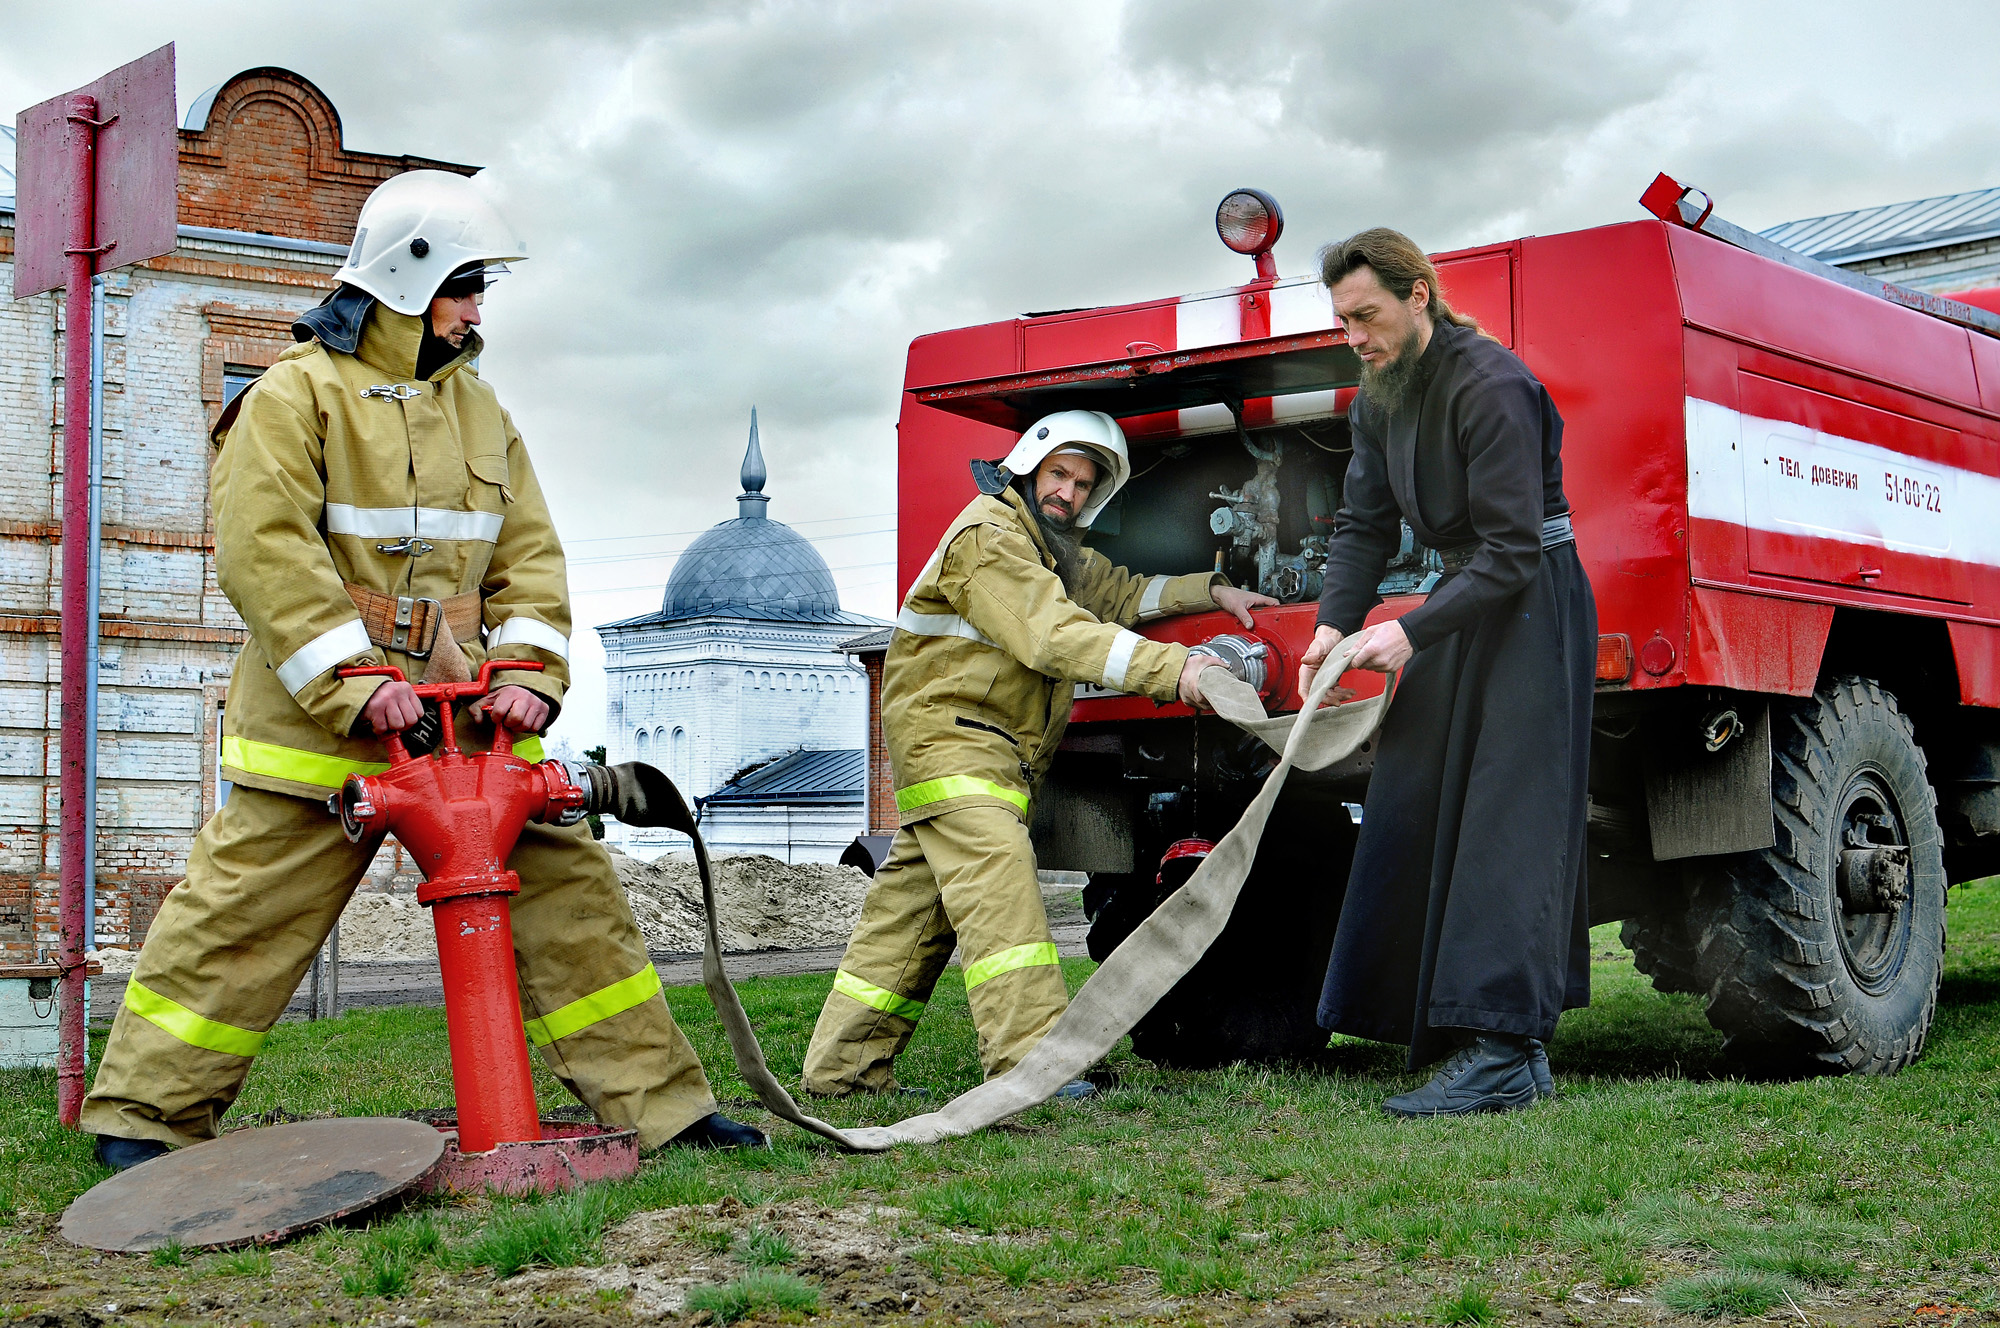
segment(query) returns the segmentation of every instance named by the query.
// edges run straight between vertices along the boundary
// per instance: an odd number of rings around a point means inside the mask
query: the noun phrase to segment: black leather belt
[[[1543,549],[1551,549],[1574,541],[1573,521],[1569,512],[1546,518],[1542,525],[1541,544]],[[1473,541],[1458,546],[1437,550],[1446,572],[1457,572],[1469,564],[1483,546],[1479,541]]]

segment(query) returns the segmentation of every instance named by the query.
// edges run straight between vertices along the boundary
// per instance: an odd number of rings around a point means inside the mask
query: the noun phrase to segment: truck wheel
[[[1697,962],[1698,956],[1697,937],[1691,927],[1689,915],[1684,911],[1677,913],[1654,913],[1631,918],[1622,922],[1620,941],[1633,952],[1636,968],[1650,978],[1656,990],[1666,993],[1703,994],[1705,990],[1698,976]]]
[[[1775,847],[1717,860],[1699,876],[1694,898],[1699,974],[1711,1023],[1725,1034],[1725,1052],[1757,1074],[1896,1073],[1919,1055],[1933,1016],[1943,968],[1946,883],[1935,799],[1912,727],[1892,696],[1872,680],[1844,677],[1823,684],[1811,698],[1773,706]]]

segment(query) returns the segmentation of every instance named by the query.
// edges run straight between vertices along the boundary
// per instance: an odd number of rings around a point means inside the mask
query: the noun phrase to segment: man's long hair
[[[1378,227],[1365,230],[1340,241],[1326,245],[1318,253],[1321,283],[1329,289],[1360,267],[1368,267],[1395,298],[1406,301],[1412,296],[1415,282],[1423,279],[1429,291],[1428,308],[1433,320],[1480,331],[1478,320],[1452,309],[1443,293],[1436,268],[1421,248],[1403,234],[1391,229]]]

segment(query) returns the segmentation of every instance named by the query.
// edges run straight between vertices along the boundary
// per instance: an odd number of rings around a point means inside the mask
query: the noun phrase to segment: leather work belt
[[[352,583],[344,584],[373,645],[428,662],[422,681],[430,682],[470,680],[470,666],[458,642],[477,639],[482,619],[482,597],[476,589],[443,599],[392,595]]]
[[[1568,512],[1544,519],[1541,534],[1541,548],[1548,550],[1574,541],[1573,520]],[[1450,548],[1437,550],[1447,574],[1460,571],[1471,562],[1483,546],[1477,540]]]

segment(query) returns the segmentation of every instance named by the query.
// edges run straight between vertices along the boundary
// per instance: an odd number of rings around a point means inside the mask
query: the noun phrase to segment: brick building
[[[862,664],[866,672],[867,715],[866,778],[866,827],[862,834],[875,837],[894,835],[899,823],[899,813],[895,803],[893,774],[883,729],[882,692],[887,650],[893,635],[894,627],[884,627],[843,642],[838,649]]]
[[[206,434],[225,403],[291,345],[290,321],[331,289],[362,202],[382,180],[420,166],[472,174],[476,166],[347,150],[337,109],[309,80],[281,68],[244,71],[194,101],[179,132],[179,238],[175,251],[106,278],[103,439],[104,471],[97,868],[98,943],[135,945],[180,872],[195,832],[223,795],[217,761],[220,708],[243,627],[215,581]],[[57,943],[60,473],[63,425],[60,291],[20,301],[0,300],[0,962],[27,959]],[[0,286],[11,295],[14,208],[10,133],[0,146]]]

